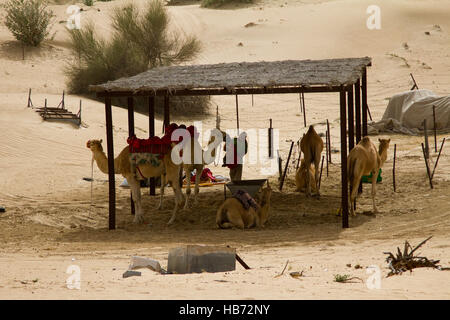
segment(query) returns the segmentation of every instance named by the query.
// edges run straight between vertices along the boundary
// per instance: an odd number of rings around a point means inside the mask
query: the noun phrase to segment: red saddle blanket
[[[214,182],[215,180],[215,178],[209,168],[204,168],[201,174],[200,180],[201,182],[205,181],[209,181]],[[195,183],[196,175],[193,175],[191,178],[191,182]]]
[[[161,156],[161,157],[169,152],[171,148],[171,143],[179,143],[182,141],[182,137],[177,141],[171,139],[172,133],[177,129],[186,129],[190,133],[191,137],[198,138],[198,134],[196,128],[193,126],[187,127],[184,125],[178,125],[173,123],[166,127],[164,136],[160,138],[156,136],[146,139],[139,139],[134,135],[128,138],[127,142],[129,145],[129,149],[130,153],[148,153],[157,154]]]

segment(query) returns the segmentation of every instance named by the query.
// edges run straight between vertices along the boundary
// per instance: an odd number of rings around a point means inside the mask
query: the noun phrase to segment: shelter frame
[[[128,97],[128,126],[130,136],[134,134],[134,104],[133,97],[138,96],[148,97],[149,137],[155,136],[155,96],[164,96],[164,125],[170,124],[170,96],[228,95],[243,95],[248,94],[315,93],[339,93],[340,119],[341,162],[341,198],[342,228],[349,228],[348,214],[349,210],[348,194],[349,188],[347,172],[347,156],[355,144],[355,136],[357,144],[367,133],[367,67],[371,66],[371,58],[359,58],[317,60],[313,61],[309,60],[295,61],[294,65],[301,66],[314,62],[316,66],[324,66],[332,69],[333,76],[344,62],[348,68],[348,77],[338,83],[332,84],[328,81],[321,83],[319,78],[313,85],[300,82],[296,85],[287,84],[275,86],[263,85],[248,81],[246,87],[239,86],[235,87],[228,86],[216,87],[190,87],[174,88],[170,86],[155,88],[129,86],[125,85],[119,88],[115,86],[142,75],[117,80],[101,85],[90,86],[91,91],[96,92],[97,97],[104,97],[105,103],[109,188],[109,230],[115,229],[116,223],[115,210],[116,206],[114,171],[114,159],[111,97]],[[235,67],[235,64],[216,64],[218,65],[187,66],[181,67],[185,69],[200,67],[213,69],[217,66],[225,66],[229,65]],[[152,72],[162,72],[180,67],[165,67],[150,70]],[[151,178],[150,194],[155,196],[155,179]],[[260,62],[252,64],[266,64],[270,66],[272,62]],[[322,74],[329,78],[329,75],[321,70]],[[132,213],[134,212],[133,203],[131,201]],[[244,63],[250,65],[253,63]]]

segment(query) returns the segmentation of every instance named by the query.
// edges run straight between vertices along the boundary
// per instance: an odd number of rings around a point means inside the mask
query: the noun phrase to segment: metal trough
[[[226,185],[233,195],[237,190],[241,189],[245,191],[250,194],[251,197],[255,197],[258,192],[267,180],[268,179],[255,179],[251,180],[243,180],[231,182],[226,184]]]

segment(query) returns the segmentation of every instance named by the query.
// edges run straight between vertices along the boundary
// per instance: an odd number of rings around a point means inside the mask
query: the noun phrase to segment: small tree
[[[69,30],[73,58],[69,63],[65,71],[68,78],[67,84],[71,93],[89,93],[88,86],[138,74],[154,67],[175,65],[191,61],[198,55],[201,49],[200,41],[194,36],[178,32],[170,28],[170,17],[164,4],[161,0],[150,0],[141,10],[132,3],[129,3],[114,10],[111,17],[113,30],[110,38],[106,40],[96,35],[94,24],[85,22],[82,29]],[[184,115],[201,114],[207,113],[209,102],[208,97],[174,97],[171,101],[172,114]],[[148,103],[141,99],[136,99],[135,110],[140,111],[141,104],[143,110],[148,110]],[[157,97],[155,110],[157,114],[162,110],[163,100]]]
[[[41,0],[8,0],[3,6],[5,10],[6,14],[5,24],[12,33],[16,39],[26,45],[35,46],[39,46],[42,41],[49,35],[50,24],[53,16],[53,12],[47,9],[47,5]]]

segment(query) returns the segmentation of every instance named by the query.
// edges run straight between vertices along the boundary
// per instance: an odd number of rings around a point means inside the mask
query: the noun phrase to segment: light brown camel
[[[135,214],[134,223],[143,223],[143,213],[141,205],[141,199],[140,184],[139,180],[143,180],[148,178],[161,176],[161,186],[165,185],[167,180],[171,185],[175,194],[175,207],[172,212],[172,216],[168,223],[171,224],[174,222],[179,205],[183,202],[183,198],[179,181],[180,165],[176,165],[172,162],[170,151],[166,154],[158,166],[153,166],[149,164],[141,164],[137,166],[138,172],[134,172],[131,165],[129,148],[127,145],[114,160],[114,168],[115,174],[122,174],[126,179],[130,186],[136,210]],[[102,140],[89,140],[86,145],[91,151],[99,169],[103,173],[108,174],[108,159],[102,147]],[[163,193],[161,191],[159,208],[162,204]]]
[[[310,168],[312,163],[314,163],[315,171],[315,181],[312,182],[315,184],[316,194],[320,197],[320,192],[318,187],[319,173],[319,166],[321,157],[321,153],[323,149],[324,144],[322,138],[317,134],[312,125],[309,128],[307,133],[303,135],[300,144],[300,148],[304,155],[305,165],[308,168]],[[311,197],[311,182],[310,175],[306,175],[306,195]]]
[[[351,188],[351,192],[349,198],[351,215],[356,216],[353,205],[357,195],[360,182],[363,175],[368,175],[372,172],[372,192],[373,210],[375,214],[377,210],[375,202],[376,186],[379,170],[383,165],[387,158],[387,151],[389,147],[390,139],[379,139],[380,142],[378,152],[375,145],[374,145],[367,135],[350,151],[347,161],[348,179]]]
[[[309,178],[311,182],[312,180],[312,188],[314,192],[318,191],[316,190],[315,177],[314,178],[315,171],[313,167],[311,166],[310,165],[309,170],[307,170],[304,159],[301,159],[301,164],[299,168],[296,173],[295,179],[295,183],[297,188],[296,191],[305,192],[306,190],[306,179],[307,171],[310,171],[309,172]]]
[[[259,207],[256,211],[251,205],[247,211],[239,200],[233,197],[231,198],[227,198],[217,211],[216,220],[218,227],[224,229],[231,228],[234,226],[241,229],[255,227],[264,227],[264,225],[268,219],[270,208],[270,201],[272,190],[269,185],[268,187],[262,189],[258,203]]]
[[[190,161],[183,162],[182,167],[186,175],[187,184],[186,187],[186,193],[184,209],[187,209],[189,206],[189,200],[191,192],[191,183],[190,174],[195,168],[196,172],[194,194],[194,204],[197,204],[198,202],[199,185],[201,176],[203,172],[204,167],[214,161],[216,148],[220,143],[221,134],[219,130],[213,129],[208,144],[208,149],[204,151],[198,140],[193,138],[190,139],[191,144],[189,149],[183,151],[190,152]],[[201,154],[201,161],[196,161],[195,156],[196,151],[200,157]],[[206,155],[208,151],[212,158],[207,158]],[[214,140],[217,136],[218,141]]]

